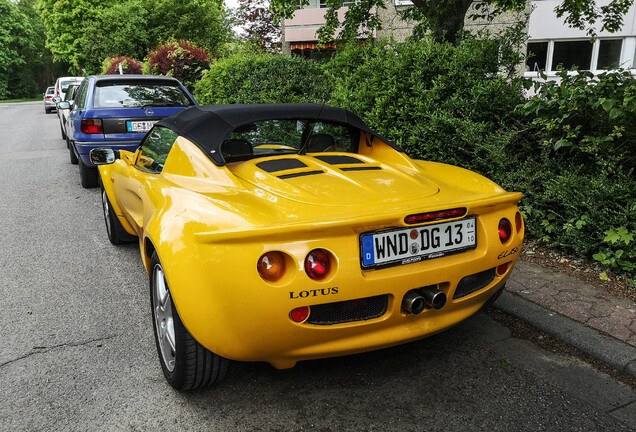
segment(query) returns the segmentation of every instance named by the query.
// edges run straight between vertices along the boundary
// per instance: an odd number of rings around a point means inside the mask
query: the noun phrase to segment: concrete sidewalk
[[[588,283],[554,269],[520,260],[507,283],[506,290],[493,306],[568,344],[624,373],[636,377],[636,304],[628,299],[613,295]]]

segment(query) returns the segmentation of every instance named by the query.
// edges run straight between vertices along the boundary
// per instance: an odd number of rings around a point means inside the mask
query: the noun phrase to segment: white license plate
[[[365,234],[361,236],[360,241],[362,268],[379,268],[412,263],[473,249],[476,247],[476,221],[474,217],[460,220],[429,225],[404,228]]]
[[[128,121],[127,124],[127,128],[128,132],[148,132],[157,121],[158,120],[153,120],[155,121]]]

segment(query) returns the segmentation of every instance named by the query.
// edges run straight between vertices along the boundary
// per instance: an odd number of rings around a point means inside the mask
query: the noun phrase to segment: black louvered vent
[[[455,291],[453,298],[454,299],[460,298],[482,289],[489,285],[495,279],[495,267],[472,275],[467,276],[461,279]]]
[[[315,158],[331,165],[357,164],[364,164],[365,162],[359,159],[350,156],[342,155],[324,155],[320,156],[314,156]]]
[[[351,322],[368,320],[380,317],[386,313],[388,304],[388,294],[378,296],[312,306],[310,315],[306,323],[317,325],[330,325]]]
[[[301,161],[297,159],[275,159],[261,162],[255,165],[259,168],[269,173],[294,169],[303,168],[307,167],[307,165]]]

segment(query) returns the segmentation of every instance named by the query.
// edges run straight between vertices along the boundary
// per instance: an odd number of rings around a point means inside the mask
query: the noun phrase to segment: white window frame
[[[622,40],[622,44],[619,62],[620,67],[624,69],[631,69],[632,74],[636,74],[636,36],[630,36],[628,37],[613,37],[599,38],[594,41],[592,48],[592,53],[590,63],[586,68],[580,70],[587,70],[595,74],[604,73],[606,69],[598,70],[598,60],[601,40]],[[555,42],[572,42],[590,39],[573,38],[574,39],[534,39],[527,41],[533,43],[548,42],[545,69],[543,72],[548,76],[555,77],[558,71],[552,71]],[[540,73],[537,71],[529,70],[524,73],[524,76],[530,78],[537,77]]]

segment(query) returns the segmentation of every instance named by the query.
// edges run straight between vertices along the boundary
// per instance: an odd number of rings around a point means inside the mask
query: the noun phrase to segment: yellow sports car
[[[373,131],[355,115],[346,110],[314,104],[283,104],[279,105],[237,105],[193,107],[158,122],[134,153],[109,149],[92,150],[92,162],[100,166],[104,215],[109,239],[114,244],[137,239],[149,279],[154,330],[160,362],[167,381],[181,391],[211,385],[224,377],[230,360],[268,362],[277,368],[292,368],[298,361],[364,352],[420,339],[444,330],[471,316],[500,293],[520,253],[525,228],[517,204],[522,194],[507,192],[481,175],[453,166],[410,159],[400,147]]]

